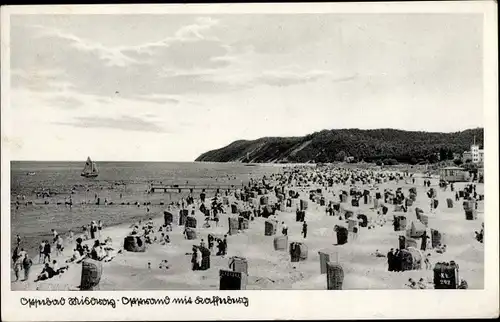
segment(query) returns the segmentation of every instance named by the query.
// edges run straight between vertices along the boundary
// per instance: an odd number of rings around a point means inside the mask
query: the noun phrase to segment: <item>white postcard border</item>
[[[21,320],[25,321],[46,320],[144,320],[243,319],[247,320],[262,319],[356,319],[379,318],[465,318],[498,316],[499,289],[498,280],[499,271],[498,248],[498,176],[498,55],[497,48],[498,26],[495,1],[472,1],[466,2],[380,3],[262,4],[176,5],[143,5],[63,6],[12,6],[2,7],[1,17],[2,47],[2,91],[1,128],[2,132],[1,163],[2,250],[2,320],[8,321]],[[417,292],[409,290],[379,291],[254,291],[223,292],[213,291],[117,292],[10,292],[10,247],[10,162],[9,147],[17,142],[9,141],[9,127],[21,125],[9,124],[9,90],[10,86],[9,55],[9,16],[15,14],[45,14],[49,13],[70,14],[172,14],[287,13],[306,13],[423,13],[484,13],[484,73],[485,161],[485,211],[488,215],[485,219],[485,290],[449,291],[426,290]],[[194,300],[197,296],[206,297],[219,296],[248,297],[250,306],[236,305],[181,305],[129,307],[118,303],[116,308],[96,306],[50,307],[29,308],[20,304],[20,299],[24,297],[52,298],[89,296],[118,299],[122,297],[151,297],[162,298],[166,296],[175,297],[191,296]]]

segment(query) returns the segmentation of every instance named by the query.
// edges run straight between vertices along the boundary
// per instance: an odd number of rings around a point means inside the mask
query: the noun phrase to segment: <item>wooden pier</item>
[[[167,192],[170,191],[178,191],[179,193],[183,191],[188,191],[192,193],[195,191],[211,191],[215,190],[224,191],[230,189],[236,189],[245,187],[243,184],[238,184],[230,185],[226,184],[216,185],[197,185],[175,184],[159,184],[155,183],[149,185],[149,191],[152,193],[159,191]]]

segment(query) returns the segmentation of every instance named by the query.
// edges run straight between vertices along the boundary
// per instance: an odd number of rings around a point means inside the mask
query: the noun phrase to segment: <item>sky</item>
[[[192,161],[203,152],[222,147],[236,140],[273,136],[299,136],[325,129],[350,128],[372,129],[377,128],[450,132],[483,126],[483,19],[479,14],[247,14],[205,15],[175,14],[67,15],[12,15],[10,35],[10,140],[15,143],[10,153],[13,160],[85,160],[89,154],[94,160],[161,161]]]

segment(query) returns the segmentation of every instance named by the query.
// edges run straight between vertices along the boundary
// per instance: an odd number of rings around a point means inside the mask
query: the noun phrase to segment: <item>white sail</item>
[[[98,170],[96,166],[95,162],[92,162],[92,173],[98,173]]]
[[[90,158],[91,157],[88,157],[83,170],[82,173],[91,173],[92,171],[92,163],[93,163]]]
[[[82,171],[81,176],[92,177],[97,176],[98,172],[97,168],[94,162],[88,157],[83,170]]]

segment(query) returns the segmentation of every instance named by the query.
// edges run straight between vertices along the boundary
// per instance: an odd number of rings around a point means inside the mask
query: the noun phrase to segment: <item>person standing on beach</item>
[[[16,247],[13,252],[12,254],[12,258],[13,264],[16,262],[19,257],[19,246],[16,246]]]
[[[197,247],[195,246],[193,246],[192,249],[192,259],[191,257],[192,269],[193,271],[198,270],[198,264],[197,255],[198,255],[197,251]]]
[[[51,230],[53,234],[53,241],[55,242],[57,239],[58,234],[56,230],[54,229]]]
[[[88,240],[89,239],[88,230],[86,225],[83,225],[82,227],[82,231],[84,235],[85,240]]]
[[[18,233],[16,237],[17,246],[19,246],[21,242],[21,238]]]
[[[393,271],[400,272],[401,270],[401,264],[402,266],[401,257],[401,251],[398,249],[397,248],[393,256]]]
[[[64,248],[63,245],[63,240],[61,236],[60,235],[57,237],[56,244],[56,256],[58,256],[62,255],[62,252]]]
[[[23,259],[27,256],[27,252],[23,249],[25,248],[21,248],[21,249],[18,254],[18,257],[22,259]]]
[[[196,263],[197,269],[201,269],[202,267],[202,262],[203,256],[200,248],[198,246],[196,249]]]
[[[15,281],[17,282],[19,280],[19,276],[22,269],[23,258],[19,257],[17,257],[14,263],[14,271],[16,279]]]
[[[424,251],[426,250],[428,235],[427,237],[427,233],[425,230],[421,238],[422,243],[421,246],[421,250]]]
[[[219,221],[219,216],[217,212],[215,210],[214,213],[214,219],[216,226],[217,227],[218,227]]]
[[[39,264],[44,263],[45,261],[45,257],[44,253],[45,247],[45,241],[42,241],[39,246]]]
[[[97,226],[95,222],[96,221],[92,221],[91,223],[90,230],[91,239],[95,239],[96,238]]]
[[[50,244],[48,240],[45,241],[44,250],[44,262],[47,262],[47,260],[50,264],[51,256],[51,248]]]
[[[29,279],[29,275],[31,267],[33,264],[33,263],[30,257],[26,254],[23,260],[24,278],[25,279],[22,281],[26,281]]]
[[[430,270],[432,267],[431,263],[430,262],[429,257],[432,255],[429,253],[426,255],[424,255],[424,262],[426,269],[426,270]]]
[[[302,232],[304,239],[307,237],[307,224],[305,220],[302,227]]]
[[[98,234],[99,238],[101,237],[101,233],[103,228],[103,225],[101,219],[100,221],[99,219],[97,228],[98,230]]]
[[[209,233],[207,239],[208,243],[208,250],[209,248],[210,252],[212,252],[214,244],[214,237],[210,234]]]
[[[217,250],[216,256],[222,256],[223,254],[223,243],[221,239],[217,239],[217,244],[218,252]]]
[[[282,234],[285,236],[287,236],[288,228],[284,222],[282,222]]]
[[[394,272],[394,250],[392,247],[388,253],[387,253],[388,271],[392,272],[393,270]]]
[[[227,255],[227,250],[228,246],[227,241],[227,235],[224,235],[224,238],[222,244],[223,242],[223,255]]]

